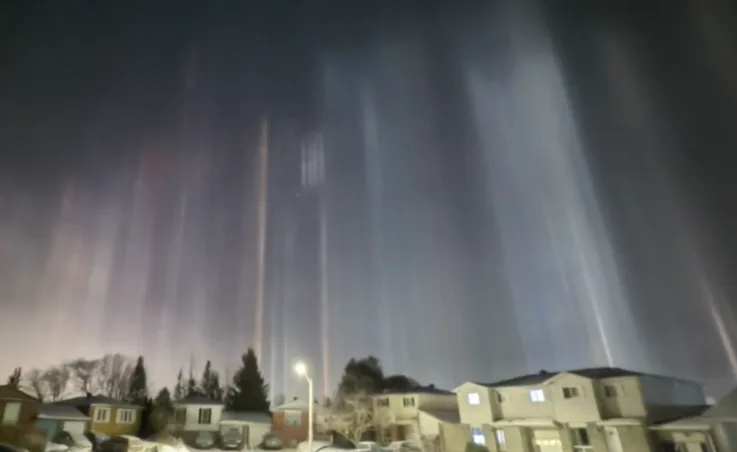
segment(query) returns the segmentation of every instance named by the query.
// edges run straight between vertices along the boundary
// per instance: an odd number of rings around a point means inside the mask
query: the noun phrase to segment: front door
[[[609,452],[623,452],[621,442],[616,428],[610,427],[605,428],[606,437],[606,441],[607,447]]]

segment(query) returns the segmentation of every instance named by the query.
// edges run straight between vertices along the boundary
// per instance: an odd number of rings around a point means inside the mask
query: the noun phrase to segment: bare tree
[[[372,429],[376,421],[373,415],[372,401],[370,396],[367,392],[361,391],[349,394],[343,394],[336,398],[341,401],[330,408],[330,412],[326,419],[330,428],[354,443],[361,441],[366,433]]]
[[[91,382],[94,387],[95,391],[112,398],[121,399],[127,394],[129,383],[136,361],[121,354],[108,354],[99,360],[97,369]]]
[[[21,380],[22,370],[20,367],[16,367],[8,378],[8,385],[17,389],[20,385]]]
[[[24,375],[23,382],[23,386],[26,388],[40,400],[43,401],[48,398],[48,389],[43,377],[43,372],[38,369],[32,369]]]
[[[89,393],[92,389],[92,384],[93,378],[96,374],[101,364],[101,360],[89,360],[81,358],[69,363],[68,367],[74,379],[76,389],[84,393]]]
[[[71,375],[69,368],[65,365],[48,368],[42,375],[42,379],[45,383],[48,389],[52,401],[60,400],[68,388]]]

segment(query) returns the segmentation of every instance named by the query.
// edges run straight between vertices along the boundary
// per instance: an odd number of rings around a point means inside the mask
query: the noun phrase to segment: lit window
[[[202,424],[204,425],[209,424],[211,423],[212,411],[210,408],[201,408],[199,409],[198,418],[198,424]]]
[[[563,389],[563,393],[564,399],[568,399],[575,398],[579,397],[579,392],[578,388],[574,387],[564,387]]]
[[[468,396],[468,403],[471,405],[479,405],[480,403],[480,397],[479,393],[473,392],[475,393],[469,393]]]
[[[605,385],[604,388],[604,393],[607,398],[615,397],[618,395],[616,387],[611,385]]]
[[[496,436],[497,442],[500,447],[500,448],[504,448],[505,444],[506,444],[505,433],[503,430],[496,430]]]
[[[529,392],[530,396],[530,400],[534,403],[543,403],[545,402],[545,398],[544,391],[541,389],[534,389]]]
[[[485,435],[484,437],[483,429],[479,428],[472,428],[471,430],[472,440],[475,444],[484,445],[486,444]]]

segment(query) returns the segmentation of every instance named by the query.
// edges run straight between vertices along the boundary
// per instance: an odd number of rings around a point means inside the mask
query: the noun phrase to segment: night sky
[[[301,395],[305,387],[289,369],[298,358],[308,361],[321,393],[334,391],[340,371],[350,357],[377,355],[387,370],[451,389],[465,381],[489,381],[528,372],[611,365],[699,380],[716,396],[737,384],[737,272],[737,180],[734,176],[737,124],[737,7],[718,1],[435,1],[65,1],[0,1],[0,357],[0,374],[115,352],[146,356],[153,386],[173,385],[176,371],[193,363],[198,375],[208,358],[223,372],[233,371],[246,347],[258,347],[263,371],[275,394]]]

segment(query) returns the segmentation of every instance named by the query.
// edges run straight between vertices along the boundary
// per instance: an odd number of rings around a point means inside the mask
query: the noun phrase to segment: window
[[[564,399],[568,399],[575,398],[579,397],[579,389],[575,387],[564,387],[563,389],[563,393]]]
[[[377,406],[382,407],[388,407],[389,405],[389,399],[387,398],[379,398],[381,399],[377,399]]]
[[[415,405],[415,401],[414,397],[404,397],[403,400],[403,406],[406,407],[414,407]]]
[[[186,421],[186,409],[184,408],[177,408],[175,412],[175,422],[179,424],[184,424]]]
[[[207,424],[211,424],[212,416],[212,409],[210,408],[200,408],[198,414],[198,424],[202,424],[205,425]]]
[[[573,428],[571,430],[573,446],[576,451],[589,451],[593,450],[591,444],[587,429],[585,428]]]
[[[543,403],[545,402],[545,398],[544,391],[541,389],[536,389],[529,391],[530,396],[530,400],[534,403]]]
[[[19,402],[9,402],[5,404],[5,406],[2,415],[1,423],[5,425],[13,425],[18,423],[21,405]]]
[[[472,440],[475,444],[484,445],[486,444],[485,435],[484,437],[483,429],[481,428],[472,428],[471,430]]]
[[[505,450],[506,448],[506,443],[505,432],[502,430],[498,429],[497,431],[496,429],[496,440],[500,450]]]
[[[135,410],[129,409],[118,409],[117,412],[116,423],[127,424],[131,424],[135,422]]]
[[[302,426],[302,411],[289,410],[284,412],[284,425],[289,426]]]
[[[110,418],[110,408],[99,408],[99,407],[94,409],[94,422],[100,423],[109,422]]]
[[[605,385],[604,388],[604,393],[606,398],[616,397],[618,394],[617,388],[615,386],[609,385]]]
[[[479,393],[473,392],[475,393],[469,393],[467,397],[468,399],[468,403],[471,405],[480,405],[480,397]]]

